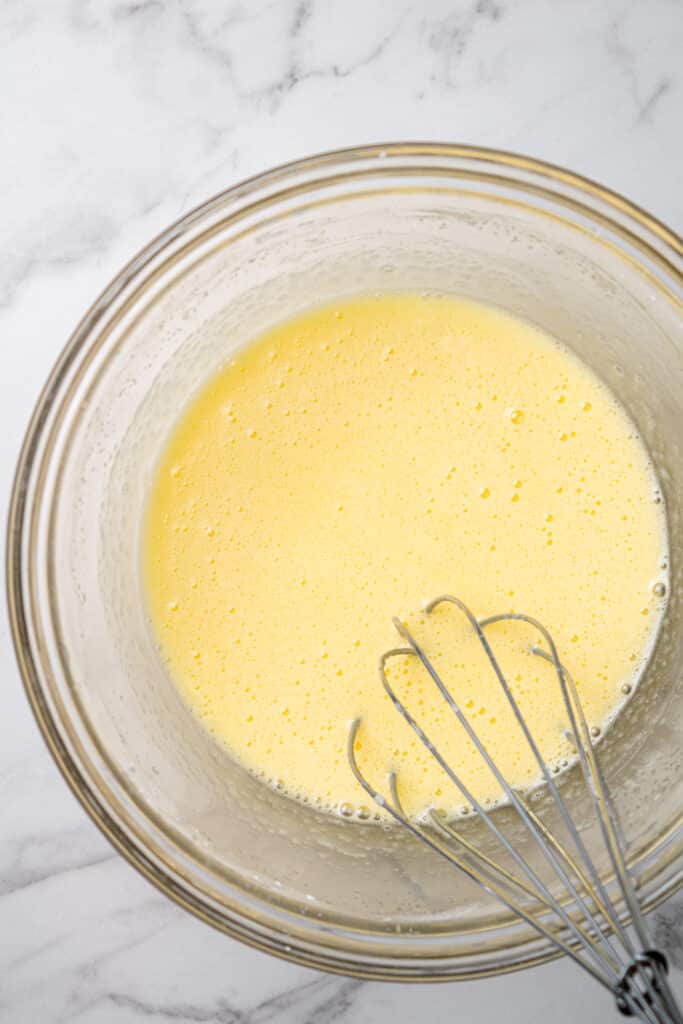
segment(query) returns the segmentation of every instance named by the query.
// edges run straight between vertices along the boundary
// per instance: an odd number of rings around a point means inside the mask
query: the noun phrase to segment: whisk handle
[[[668,963],[664,954],[653,948],[637,954],[622,974],[615,988],[616,1005],[624,1016],[632,1017],[647,1024],[683,1024],[683,1016],[668,983]]]

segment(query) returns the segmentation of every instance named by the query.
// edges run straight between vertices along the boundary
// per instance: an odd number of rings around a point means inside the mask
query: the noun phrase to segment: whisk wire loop
[[[551,662],[560,681],[573,736],[583,763],[585,743],[592,749],[591,736],[584,716],[583,721],[585,728],[579,738],[574,710],[568,694],[565,679],[565,672],[560,662],[556,647],[550,634],[540,622],[530,616],[513,613],[491,616],[479,622],[467,608],[465,614],[473,626],[501,684],[504,693],[522,730],[524,736],[541,771],[543,779],[553,798],[576,849],[591,875],[598,892],[603,909],[607,909],[609,914],[608,926],[617,933],[630,957],[635,953],[630,938],[615,913],[593,863],[589,856],[582,839],[522,714],[484,633],[484,628],[505,621],[521,621],[535,628],[548,645],[549,653],[544,659]],[[448,602],[455,605],[462,610],[466,608],[460,600],[449,595],[444,595],[428,603],[426,610],[429,615],[440,604]],[[573,692],[579,700],[572,680]],[[575,892],[570,888],[571,895],[575,897]],[[582,901],[579,906],[583,910]]]
[[[585,962],[578,952],[560,937],[555,931],[549,928],[521,905],[500,886],[494,878],[488,878],[474,866],[456,854],[405,814],[400,805],[388,800],[376,790],[359,769],[355,754],[355,745],[357,733],[361,723],[359,718],[352,722],[347,741],[347,755],[352,770],[357,780],[369,797],[410,833],[477,884],[490,895],[502,902],[511,912],[526,922],[540,934],[547,939],[562,953],[568,956],[589,972],[598,982],[609,989],[613,988],[592,964]],[[392,793],[396,793],[395,772],[390,775],[390,786]]]
[[[515,809],[546,860],[567,887],[597,940],[607,954],[607,959],[601,958],[593,941],[586,948],[600,969],[608,971],[613,984],[617,981],[622,964],[597,923],[592,913],[577,891],[575,885],[537,829],[526,805],[508,782],[438,674],[424,651],[404,625],[395,619],[394,624],[427,671],[500,786],[502,791]],[[472,806],[518,866],[535,886],[546,900],[552,900],[551,894],[543,881],[504,834],[495,826],[486,810],[455,773],[393,690],[386,676],[386,657],[380,660],[380,677],[386,691],[397,709],[463,795]],[[554,901],[554,910],[577,939],[581,939],[576,923],[561,905]],[[488,656],[502,677],[497,661],[483,633],[478,628],[477,633]],[[506,683],[506,694],[514,702]]]
[[[389,774],[390,799],[381,794],[361,771],[355,754],[360,718],[352,723],[347,740],[347,756],[353,774],[366,793],[407,831],[471,879],[614,994],[619,1011],[649,1024],[683,1024],[683,1019],[667,980],[667,961],[661,952],[653,949],[626,859],[626,846],[615,809],[603,775],[573,677],[561,662],[551,634],[536,618],[518,613],[499,614],[478,620],[461,599],[444,594],[426,605],[428,616],[441,604],[455,605],[473,629],[529,747],[575,852],[571,851],[508,782],[424,650],[404,623],[395,618],[393,624],[406,644],[382,654],[379,664],[380,680],[393,705],[505,851],[521,874],[507,868],[464,836],[452,823],[432,810],[424,822],[409,816],[402,805],[396,771]],[[506,679],[485,631],[499,622],[522,622],[536,630],[545,646],[533,645],[530,653],[553,666],[560,688],[576,751],[602,837],[625,907],[624,921],[607,890]],[[499,785],[504,796],[569,896],[558,898],[496,823],[494,810],[486,808],[454,770],[394,690],[387,677],[387,664],[393,657],[417,657]],[[637,947],[626,929],[626,919],[630,919],[637,941]]]

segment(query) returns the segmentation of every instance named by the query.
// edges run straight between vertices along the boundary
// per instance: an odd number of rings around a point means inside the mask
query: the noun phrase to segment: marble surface
[[[621,191],[681,231],[683,227],[683,69],[683,4],[678,0],[330,0],[4,0],[0,5],[0,238],[0,501],[6,505],[14,462],[29,413],[49,368],[84,309],[128,257],[157,231],[212,193],[273,164],[335,146],[395,139],[453,140],[513,149],[567,165]],[[328,976],[276,961],[213,932],[164,899],[116,856],[70,795],[42,745],[23,696],[4,614],[0,626],[3,713],[0,719],[0,1020],[15,1023],[141,1024],[144,1020],[265,1024],[446,1020],[596,1022],[611,1018],[610,999],[565,963],[487,982],[429,987],[365,983]],[[679,896],[655,914],[656,935],[683,969],[683,900]],[[674,982],[683,997],[683,973]]]

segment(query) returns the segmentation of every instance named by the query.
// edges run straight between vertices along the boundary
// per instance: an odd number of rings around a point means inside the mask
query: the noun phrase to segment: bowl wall
[[[683,723],[676,711],[682,688],[682,579],[678,545],[683,505],[683,331],[680,243],[664,228],[592,184],[521,158],[454,147],[398,146],[330,154],[263,176],[214,199],[162,235],[115,280],[78,328],[40,399],[19,467],[9,532],[10,600],[20,663],[39,721],[62,769],[90,812],[130,859],[164,890],[210,922],[271,951],[326,968],[384,977],[463,977],[521,966],[549,955],[548,946],[472,884],[400,831],[334,819],[287,799],[255,780],[212,741],[181,700],[157,652],[146,615],[140,572],[141,513],[160,449],[185,404],[211,374],[260,331],[315,304],[362,292],[409,289],[452,293],[489,303],[535,323],[571,347],[612,389],[632,415],[653,456],[666,506],[671,544],[669,600],[664,628],[634,694],[599,746],[646,902],[660,898],[678,882],[681,869],[679,820]],[[575,772],[562,782],[601,873],[609,872]],[[538,860],[521,835],[516,839],[531,862]],[[467,827],[486,847],[479,822]]]

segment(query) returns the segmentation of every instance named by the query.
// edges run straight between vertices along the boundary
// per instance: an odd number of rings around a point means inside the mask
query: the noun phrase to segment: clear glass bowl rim
[[[98,324],[124,292],[134,290],[137,281],[184,244],[190,245],[197,228],[218,214],[224,218],[239,210],[241,214],[276,201],[282,193],[297,187],[304,191],[331,176],[391,172],[403,164],[415,173],[446,166],[454,175],[483,180],[490,177],[539,198],[550,194],[555,203],[575,208],[584,204],[591,218],[626,240],[679,287],[683,288],[683,239],[656,218],[617,193],[561,167],[515,153],[458,144],[399,141],[334,150],[289,163],[257,175],[215,195],[176,221],[134,256],[102,292],[73,331],[40,394],[28,426],[16,468],[7,524],[6,576],[9,617],[16,657],[27,696],[46,744],[69,787],[97,826],[126,860],[170,898],[206,922],[255,947],[295,963],[358,977],[403,981],[449,980],[488,976],[542,963],[558,955],[548,947],[463,969],[445,961],[423,973],[402,970],[400,963],[382,965],[355,961],[353,949],[331,957],[328,948],[311,941],[305,950],[292,948],[276,934],[240,926],[213,913],[147,857],[109,811],[105,797],[82,772],[55,719],[31,639],[32,606],[27,567],[33,556],[25,543],[35,511],[31,486],[39,465],[50,453],[51,413],[58,404],[71,367],[87,350]],[[655,889],[646,907],[653,908],[683,883],[683,871],[679,871],[671,884]]]

